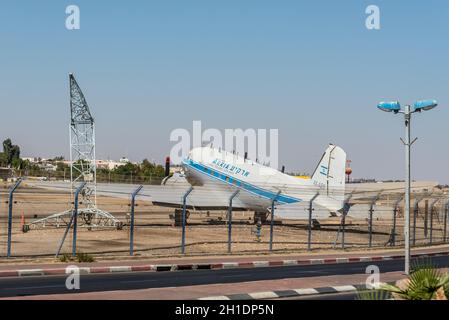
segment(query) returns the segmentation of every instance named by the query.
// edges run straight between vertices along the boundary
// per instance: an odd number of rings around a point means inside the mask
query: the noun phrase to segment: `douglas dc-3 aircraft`
[[[269,214],[274,199],[275,216],[284,219],[308,219],[310,202],[313,198],[313,219],[323,219],[333,216],[342,216],[345,199],[345,188],[351,190],[346,190],[346,197],[351,193],[351,199],[370,199],[380,192],[395,194],[403,190],[403,183],[365,183],[345,185],[345,176],[346,154],[342,148],[331,144],[327,148],[310,179],[294,177],[235,154],[210,147],[193,148],[183,163],[184,173],[177,173],[164,179],[161,185],[145,185],[139,195],[139,199],[150,201],[156,205],[178,208],[183,206],[183,197],[191,187],[193,188],[186,198],[187,209],[206,210],[226,210],[229,206],[230,198],[238,191],[232,201],[232,209],[254,211],[255,215],[264,219]],[[112,184],[98,183],[95,188],[98,195],[128,199],[136,186],[127,184]],[[52,181],[40,182],[29,181],[30,185],[45,188],[70,190],[70,183]],[[366,218],[368,209],[359,204],[345,205],[345,212],[352,217]],[[412,182],[412,188],[417,191],[432,189],[438,182]],[[385,214],[389,219],[394,209],[387,207],[376,207],[376,214]]]
[[[191,150],[188,157],[182,161],[186,179],[193,187],[195,192],[202,190],[210,193],[197,193],[196,200],[194,192],[188,197],[197,209],[206,208],[211,209],[215,206],[210,202],[216,202],[219,207],[225,207],[228,203],[231,196],[238,190],[237,194],[233,201],[233,208],[250,210],[260,213],[268,213],[274,200],[276,207],[275,215],[284,218],[305,218],[309,215],[304,204],[314,198],[314,218],[323,217],[329,217],[330,214],[335,215],[343,207],[345,190],[345,174],[346,154],[341,147],[330,144],[326,150],[310,179],[303,179],[291,176],[274,169],[244,158],[236,154],[209,147],[202,147]],[[153,203],[161,205],[181,205],[181,199],[171,202],[154,195],[152,199]],[[221,204],[222,200],[226,201]]]

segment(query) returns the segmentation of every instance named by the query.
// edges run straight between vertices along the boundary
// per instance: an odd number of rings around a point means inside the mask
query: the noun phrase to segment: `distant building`
[[[25,161],[29,161],[31,163],[38,163],[42,161],[42,158],[38,157],[22,157],[21,159]]]
[[[128,158],[124,157],[123,157],[121,158],[120,158],[119,162],[123,164],[131,163],[130,162],[130,160]]]
[[[183,167],[180,165],[173,165],[171,166],[170,167],[170,174],[176,173],[177,172],[181,172],[183,171]]]
[[[57,164],[56,166],[57,161],[53,161],[53,159],[49,159],[38,157],[21,157],[22,160],[27,161],[37,166],[41,169],[47,171],[56,171],[57,169]]]
[[[54,172],[57,170],[57,165],[50,163],[46,162],[42,162],[37,164],[40,169],[51,172],[51,171]]]
[[[12,176],[12,170],[9,168],[0,168],[0,179],[1,181],[5,181],[11,178]]]
[[[364,178],[360,178],[358,179],[351,179],[351,183],[373,183],[378,182],[374,179]]]
[[[128,162],[124,162],[120,161],[118,162],[110,160],[96,160],[96,163],[97,169],[102,169],[113,170],[117,168],[118,167],[126,165],[129,161]]]
[[[71,160],[54,161],[53,159],[49,159],[38,157],[22,157],[22,160],[26,161],[26,160],[33,164],[37,165],[40,169],[48,171],[57,171],[57,163],[63,163],[64,165],[71,166]],[[96,165],[98,169],[102,169],[113,170],[118,167],[123,166],[130,162],[128,158],[123,157],[118,161],[108,160],[104,160],[100,159],[96,160]]]

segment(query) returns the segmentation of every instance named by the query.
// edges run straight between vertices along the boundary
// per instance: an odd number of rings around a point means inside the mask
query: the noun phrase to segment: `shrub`
[[[78,262],[85,262],[90,263],[95,261],[93,256],[86,253],[78,252],[77,254],[77,258]]]
[[[74,257],[70,254],[68,254],[66,253],[58,257],[61,262],[71,262],[76,261],[80,263],[85,262],[90,263],[95,261],[94,257],[91,255],[86,253],[78,252],[76,256],[77,257]]]
[[[67,262],[72,261],[72,259],[70,255],[65,253],[66,254],[64,254],[60,256],[59,255],[59,260],[62,262]]]

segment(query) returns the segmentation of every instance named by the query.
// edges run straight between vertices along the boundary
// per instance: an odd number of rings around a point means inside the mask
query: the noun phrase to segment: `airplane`
[[[195,148],[190,151],[188,157],[182,161],[183,172],[167,176],[160,185],[146,185],[139,194],[140,199],[150,201],[155,205],[176,208],[175,213],[179,215],[184,202],[184,196],[191,187],[193,189],[185,199],[186,208],[190,210],[228,210],[232,195],[238,192],[232,200],[232,210],[254,211],[254,223],[260,218],[263,223],[270,214],[274,203],[274,217],[299,220],[309,219],[310,203],[313,197],[312,219],[315,223],[320,219],[345,215],[361,218],[367,218],[366,205],[356,203],[347,204],[349,193],[351,201],[371,199],[380,192],[394,196],[401,193],[403,189],[403,182],[345,184],[346,153],[340,147],[329,144],[310,178],[290,176],[282,172],[231,152],[224,151],[210,146]],[[118,184],[96,183],[97,195],[127,199],[137,186],[128,184]],[[70,183],[53,181],[45,182],[36,182],[28,181],[29,185],[42,188],[65,190],[70,190]],[[412,183],[413,190],[420,192],[434,188],[439,183],[431,181],[417,181]],[[375,208],[376,215],[392,216],[393,207],[383,205]]]
[[[233,209],[254,211],[256,216],[261,216],[264,221],[272,208],[273,202],[276,206],[275,216],[287,219],[299,219],[308,217],[308,204],[313,197],[314,210],[313,215],[315,219],[319,217],[324,218],[340,214],[339,210],[343,208],[345,197],[345,176],[346,154],[341,147],[330,144],[324,153],[310,179],[294,177],[272,168],[233,153],[210,147],[199,147],[191,150],[187,158],[182,161],[185,178],[195,191],[200,190],[211,192],[210,196],[197,194],[195,200],[195,194],[189,195],[191,202],[190,207],[197,209],[222,209],[228,205],[228,200],[234,193],[238,192],[233,200]],[[153,196],[152,202],[157,205],[167,206],[180,205],[180,201],[165,201],[161,197]],[[169,177],[162,184],[169,185]],[[217,203],[212,205],[211,200]]]
[[[387,195],[399,197],[392,202],[402,199],[401,193],[403,189],[402,183],[391,182],[381,183],[358,183],[345,185],[346,153],[341,147],[330,144],[325,151],[313,173],[310,179],[292,176],[250,160],[233,153],[210,147],[201,147],[191,150],[187,158],[181,162],[185,173],[168,177],[161,183],[166,186],[179,187],[188,183],[194,188],[186,203],[188,208],[208,210],[222,210],[228,207],[230,198],[237,190],[238,192],[232,203],[233,210],[243,210],[254,211],[254,222],[258,217],[264,222],[270,213],[274,201],[275,217],[283,219],[308,219],[311,206],[314,225],[320,222],[316,220],[345,215],[355,218],[367,218],[370,207],[369,203],[381,193]],[[179,196],[174,198],[167,199],[167,193],[158,195],[153,190],[152,197],[152,202],[157,205],[178,207],[183,204]],[[377,218],[390,219],[394,212],[394,205],[374,204],[372,208]],[[426,192],[436,186],[437,182],[414,182],[412,184],[413,191]],[[348,201],[359,200],[354,203]]]

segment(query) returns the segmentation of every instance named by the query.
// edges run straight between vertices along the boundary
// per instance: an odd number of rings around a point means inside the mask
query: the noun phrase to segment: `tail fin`
[[[337,146],[330,144],[326,150],[312,176],[312,181],[314,185],[319,186],[320,190],[320,195],[317,200],[317,202],[322,202],[324,206],[332,210],[339,210],[343,206],[345,185],[346,154],[344,150]]]

